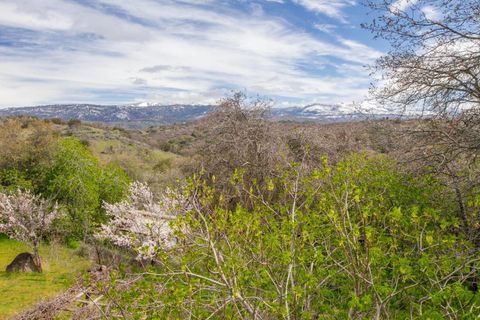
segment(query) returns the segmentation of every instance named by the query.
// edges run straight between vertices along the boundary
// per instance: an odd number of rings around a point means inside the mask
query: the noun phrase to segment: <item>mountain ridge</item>
[[[41,118],[60,118],[64,120],[77,119],[83,121],[99,122],[110,124],[121,125],[132,128],[142,128],[152,126],[165,125],[195,121],[214,111],[216,105],[209,105],[195,104],[191,105],[179,104],[173,104],[167,105],[151,103],[135,103],[137,104],[121,105],[81,104],[58,104],[22,107],[12,107],[0,109],[0,117],[15,116],[35,116]],[[308,121],[329,123],[334,122],[358,121],[370,118],[398,117],[398,115],[386,112],[366,113],[355,109],[352,105],[340,104],[312,104],[301,107],[275,107],[270,110],[274,120],[295,121]]]

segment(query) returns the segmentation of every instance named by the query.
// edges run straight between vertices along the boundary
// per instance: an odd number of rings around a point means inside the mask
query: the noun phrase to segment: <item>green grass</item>
[[[89,261],[76,255],[74,250],[58,245],[45,245],[41,246],[40,251],[44,272],[40,274],[32,273],[6,273],[5,268],[15,257],[18,253],[32,251],[22,243],[5,238],[0,235],[0,291],[1,295],[0,299],[0,319],[5,319],[14,314],[29,308],[36,303],[40,301],[53,296],[66,289],[74,283],[77,276],[90,265]]]

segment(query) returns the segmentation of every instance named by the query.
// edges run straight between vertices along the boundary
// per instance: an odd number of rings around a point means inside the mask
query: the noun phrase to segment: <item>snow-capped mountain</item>
[[[297,107],[275,108],[272,111],[273,116],[277,119],[284,119],[297,120],[323,122],[334,122],[357,121],[372,118],[385,118],[398,117],[398,114],[390,111],[372,107],[353,105],[355,104],[312,104],[302,107]]]
[[[142,103],[133,105],[103,105],[81,104],[50,105],[27,107],[21,107],[0,109],[0,116],[10,116],[21,115],[36,116],[42,118],[78,119],[84,121],[101,122],[111,124],[122,124],[132,127],[147,127],[153,125],[161,125],[185,122],[194,120],[200,118],[213,110],[214,106],[204,105],[162,105]]]
[[[85,121],[103,122],[109,124],[118,124],[138,128],[159,125],[163,125],[193,121],[200,118],[213,111],[216,106],[210,105],[165,105],[143,102],[138,104],[123,105],[66,104],[8,108],[0,109],[0,117],[21,115],[36,116],[42,118],[78,119]],[[388,117],[395,117],[395,114],[377,110],[373,114],[359,111],[354,106],[346,104],[314,104],[301,107],[272,108],[272,117],[276,120],[328,122],[358,121],[371,117],[377,118]]]

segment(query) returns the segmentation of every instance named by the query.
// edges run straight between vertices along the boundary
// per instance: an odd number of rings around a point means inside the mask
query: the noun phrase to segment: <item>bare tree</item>
[[[19,190],[13,194],[6,194],[0,193],[0,231],[12,238],[26,243],[32,247],[34,259],[39,271],[41,272],[41,261],[38,250],[38,247],[42,239],[48,231],[54,219],[59,216],[59,211],[57,205],[53,205],[50,201],[43,199],[39,196],[34,194],[29,191],[23,191]]]
[[[281,141],[281,135],[277,132],[274,124],[269,121],[270,111],[270,103],[259,99],[255,100],[250,99],[243,93],[239,92],[230,97],[220,101],[216,111],[205,121],[205,125],[209,127],[213,139],[205,142],[200,151],[203,159],[202,165],[208,176],[215,177],[217,185],[225,191],[230,184],[230,178],[236,170],[243,170],[245,180],[253,184],[262,185],[267,177],[273,175],[278,168],[280,163],[285,163],[286,146]]]
[[[383,102],[395,105],[410,111],[414,108],[442,115],[451,115],[468,108],[478,108],[480,103],[480,3],[475,0],[403,0],[395,1],[391,0],[373,1],[367,0],[366,4],[373,9],[376,16],[372,23],[363,25],[377,36],[391,43],[391,51],[377,61],[376,69],[381,85],[374,90],[375,96]]]
[[[393,106],[408,113],[423,114],[428,116],[427,120],[414,122],[405,132],[406,142],[401,150],[410,156],[406,160],[410,161],[414,160],[421,168],[430,170],[443,180],[451,191],[450,195],[457,203],[457,215],[461,223],[461,230],[474,245],[474,252],[480,251],[480,231],[478,227],[479,209],[477,205],[466,205],[478,196],[480,172],[477,159],[480,153],[480,2],[476,0],[365,0],[366,5],[372,9],[375,17],[372,22],[362,26],[391,44],[391,50],[377,61],[374,71],[378,85],[372,88],[372,94],[381,103]],[[473,291],[477,290],[478,276],[475,271],[471,279]],[[477,270],[475,265],[471,265],[472,270]]]
[[[386,39],[391,45],[390,52],[378,60],[375,66],[378,85],[372,88],[373,95],[380,103],[392,105],[409,113],[427,113],[429,120],[415,123],[407,131],[409,143],[405,151],[437,173],[444,176],[453,187],[457,198],[460,216],[465,226],[469,224],[463,203],[466,192],[474,187],[476,183],[471,178],[473,171],[458,170],[460,168],[473,167],[480,152],[480,116],[480,2],[473,0],[397,0],[365,0],[366,5],[372,9],[375,16],[372,22],[362,26],[373,32],[376,37]]]

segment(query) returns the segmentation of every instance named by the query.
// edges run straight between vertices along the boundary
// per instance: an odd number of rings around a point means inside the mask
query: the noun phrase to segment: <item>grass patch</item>
[[[66,248],[57,244],[47,245],[41,245],[40,250],[44,272],[40,274],[32,273],[12,273],[10,274],[5,272],[6,266],[14,259],[16,255],[22,252],[30,252],[29,248],[20,242],[8,239],[0,235],[0,292],[2,293],[0,307],[0,319],[6,319],[13,314],[18,313],[30,307],[40,301],[53,296],[66,289],[74,283],[78,274],[89,266],[89,261],[76,255],[75,250]]]

